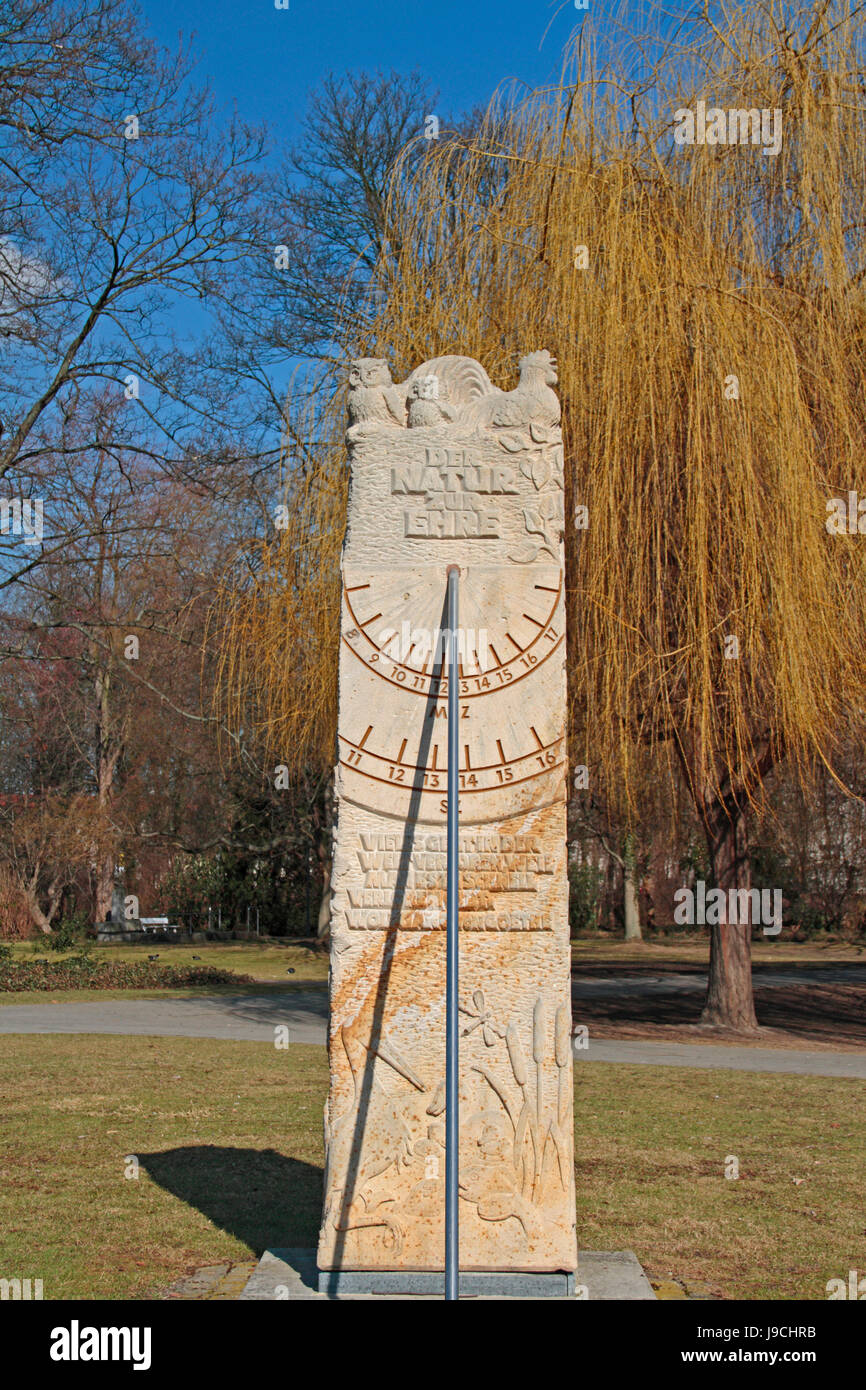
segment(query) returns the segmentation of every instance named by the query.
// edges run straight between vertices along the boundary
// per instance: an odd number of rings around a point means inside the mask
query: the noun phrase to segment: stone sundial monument
[[[562,1293],[576,1269],[570,974],[566,863],[565,631],[563,557],[563,462],[555,363],[543,350],[521,358],[516,389],[501,392],[473,359],[449,355],[425,363],[396,385],[383,359],[362,359],[351,366],[347,444],[352,464],[348,522],[343,552],[336,835],[332,879],[330,1003],[330,1089],[326,1110],[325,1198],[318,1254],[321,1288],[364,1287],[360,1271],[379,1271],[377,1288],[411,1288],[411,1273],[443,1271],[445,1143],[445,955],[447,678],[444,606],[448,565],[460,568],[459,766],[460,976],[460,1272],[527,1273]]]

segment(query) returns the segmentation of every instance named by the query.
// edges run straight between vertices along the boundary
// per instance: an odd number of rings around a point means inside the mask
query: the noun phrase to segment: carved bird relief
[[[447,400],[448,392],[447,383],[434,374],[409,379],[407,401],[408,423],[409,428],[440,426],[457,420],[457,413]]]
[[[450,401],[460,424],[471,429],[526,429],[529,425],[545,430],[558,426],[561,412],[559,400],[553,388],[558,382],[556,362],[547,350],[531,353],[519,359],[519,379],[517,387],[507,392],[495,387],[483,367],[474,359],[452,355],[434,359],[416,368],[400,389],[408,389],[410,400],[417,399],[416,384],[432,377],[437,381],[439,397]],[[432,412],[425,412],[425,423],[436,423]]]
[[[393,384],[387,362],[383,359],[357,359],[350,364],[348,407],[350,425],[347,437],[352,440],[370,428],[402,428],[406,426],[405,390]]]
[[[439,426],[452,422],[470,430],[524,430],[531,427],[543,432],[558,427],[561,411],[556,391],[557,369],[555,360],[546,349],[519,358],[519,383],[512,391],[502,391],[494,386],[481,364],[470,358],[449,354],[418,366],[403,383],[393,383],[386,360],[377,358],[357,359],[350,366],[348,408],[350,425],[346,436],[350,443],[370,431]]]
[[[519,379],[517,387],[511,391],[484,396],[473,405],[471,415],[473,422],[480,427],[518,429],[534,424],[546,429],[556,426],[560,420],[561,409],[559,399],[553,388],[558,380],[555,360],[547,350],[529,354],[519,359]]]

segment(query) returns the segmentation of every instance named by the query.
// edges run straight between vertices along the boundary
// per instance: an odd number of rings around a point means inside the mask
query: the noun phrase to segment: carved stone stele
[[[447,688],[442,659],[447,566],[460,566],[460,1265],[463,1270],[576,1270],[570,979],[566,862],[565,635],[563,593],[563,465],[555,364],[546,351],[522,357],[517,388],[500,392],[477,361],[449,355],[424,364],[398,385],[381,359],[352,363],[349,392],[351,487],[344,547],[336,836],[332,880],[330,1004],[330,1088],[326,1111],[325,1199],[318,1255],[320,1269],[440,1270],[444,1267],[445,1091],[445,927]]]

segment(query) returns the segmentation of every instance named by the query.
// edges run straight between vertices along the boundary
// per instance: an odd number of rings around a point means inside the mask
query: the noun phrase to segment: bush
[[[153,962],[102,962],[87,954],[81,954],[59,961],[13,960],[7,947],[4,954],[0,955],[0,992],[16,992],[32,990],[96,989],[125,989],[201,987],[254,982],[251,976],[209,966],[160,966]]]
[[[810,939],[821,934],[831,934],[841,932],[842,922],[836,917],[830,917],[821,909],[810,902],[806,895],[794,904],[795,917],[798,933]]]
[[[44,944],[48,949],[57,952],[68,951],[82,944],[84,936],[90,925],[89,916],[84,912],[80,911],[63,918],[59,923],[45,939]]]

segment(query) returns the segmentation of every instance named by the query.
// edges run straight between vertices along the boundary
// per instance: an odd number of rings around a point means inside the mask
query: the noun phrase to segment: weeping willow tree
[[[565,436],[571,755],[591,769],[592,788],[632,824],[659,779],[683,780],[704,830],[716,886],[729,895],[750,887],[747,829],[750,813],[763,806],[767,774],[784,756],[806,786],[817,768],[833,770],[842,736],[863,725],[864,539],[857,534],[829,534],[827,503],[866,486],[866,257],[863,244],[866,74],[862,18],[851,4],[822,2],[796,10],[770,2],[718,18],[708,12],[670,40],[618,45],[616,60],[604,60],[583,32],[558,86],[521,101],[500,97],[475,139],[444,142],[396,169],[387,216],[388,236],[374,291],[378,314],[367,339],[349,350],[389,358],[396,379],[425,359],[455,351],[481,359],[497,385],[511,387],[517,354],[547,346],[558,360]],[[315,736],[333,740],[337,554],[345,481],[333,459],[320,475],[327,506],[302,525],[304,556],[283,537],[270,562],[273,585],[264,606],[246,608],[261,653],[272,640],[285,652],[283,604],[306,611],[303,583],[320,596],[327,638],[301,680],[287,678],[276,651],[263,658],[269,715],[300,740],[321,719]],[[706,1023],[740,1029],[756,1026],[750,969],[751,899],[742,894],[740,920],[712,924]],[[748,136],[763,111],[782,128],[777,154]],[[693,133],[712,128],[716,143],[678,143],[700,109]]]
[[[330,797],[327,790],[334,764],[337,711],[337,677],[340,589],[339,559],[346,514],[348,467],[343,448],[342,407],[325,394],[321,382],[289,395],[283,422],[282,475],[271,513],[264,518],[263,535],[242,547],[225,577],[209,621],[211,643],[217,651],[214,709],[225,758],[287,792],[287,815],[302,805],[313,825],[315,808],[321,806],[323,835],[311,835],[326,887],[318,921],[327,920],[330,843]]]

